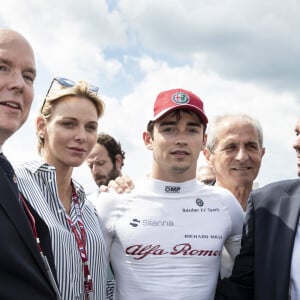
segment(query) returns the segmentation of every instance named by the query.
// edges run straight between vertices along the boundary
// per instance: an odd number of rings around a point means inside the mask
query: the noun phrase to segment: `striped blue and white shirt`
[[[26,163],[15,169],[18,179],[18,185],[20,190],[35,209],[48,225],[51,237],[52,246],[56,269],[58,282],[61,294],[63,300],[84,299],[84,277],[82,263],[76,241],[65,216],[65,210],[63,205],[59,199],[56,180],[55,168],[40,161]],[[76,181],[72,180],[79,200],[83,220],[85,227],[87,238],[86,244],[89,267],[93,282],[93,287],[94,291],[92,299],[99,300],[105,300],[105,296],[107,264],[106,247],[99,219],[95,212],[93,204],[87,200],[84,190]],[[76,214],[73,202],[70,211],[70,216],[74,224],[78,227]]]

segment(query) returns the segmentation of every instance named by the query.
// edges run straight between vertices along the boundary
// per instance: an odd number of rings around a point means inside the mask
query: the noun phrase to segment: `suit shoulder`
[[[275,192],[284,191],[289,194],[292,194],[300,192],[300,179],[296,178],[298,179],[294,179],[279,181],[270,183],[265,186],[253,191],[251,194],[255,195],[263,193],[267,193],[271,192],[273,193]]]
[[[259,203],[265,205],[270,201],[272,202],[280,197],[285,196],[290,196],[296,194],[300,194],[300,179],[293,179],[289,180],[286,180],[274,182],[267,185],[251,192],[250,196],[250,200],[257,204]]]

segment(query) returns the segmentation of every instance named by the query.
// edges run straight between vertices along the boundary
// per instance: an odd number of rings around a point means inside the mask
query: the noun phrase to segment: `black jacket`
[[[219,282],[215,299],[245,300],[249,299],[262,300],[288,300],[289,296],[289,290],[291,263],[295,237],[299,221],[300,205],[300,179],[294,179],[273,183],[252,192],[250,196],[248,204],[240,254],[236,258],[233,270],[232,275],[229,279],[225,279]]]
[[[1,168],[0,169],[0,239],[1,243],[0,250],[0,300],[6,300],[29,299],[33,300],[56,299],[56,295],[46,272],[45,266],[37,247],[30,225],[24,211]],[[56,276],[52,252],[49,232],[46,225],[30,206],[29,206],[35,218],[38,233],[44,253],[47,257],[56,281]]]

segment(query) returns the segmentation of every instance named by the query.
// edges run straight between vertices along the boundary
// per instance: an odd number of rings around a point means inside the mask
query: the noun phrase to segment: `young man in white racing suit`
[[[117,194],[115,192],[101,193],[94,203],[103,222],[111,263],[115,274],[117,287],[117,300],[140,299],[154,300],[171,299],[208,300],[213,299],[220,269],[220,257],[223,245],[233,257],[239,253],[243,218],[243,212],[241,206],[230,192],[223,188],[208,186],[198,182],[196,178],[197,161],[200,151],[205,147],[207,118],[200,98],[192,92],[180,88],[161,92],[157,97],[154,106],[154,114],[147,127],[147,131],[142,134],[146,148],[153,152],[153,162],[150,176],[145,180],[137,181],[131,193]]]

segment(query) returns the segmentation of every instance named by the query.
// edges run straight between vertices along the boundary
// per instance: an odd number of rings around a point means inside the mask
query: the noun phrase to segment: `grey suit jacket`
[[[215,299],[248,300],[246,299],[265,300],[288,300],[289,294],[289,287],[291,264],[295,236],[299,220],[300,204],[300,179],[296,179],[272,183],[260,189],[253,191],[250,196],[247,209],[240,254],[236,258],[233,270],[232,276],[219,282],[218,285]]]

